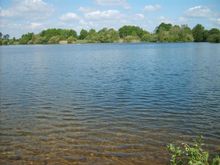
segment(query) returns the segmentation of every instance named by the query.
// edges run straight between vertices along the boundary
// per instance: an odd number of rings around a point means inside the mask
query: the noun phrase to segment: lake
[[[213,153],[220,152],[220,44],[198,43],[150,43],[146,44],[141,43],[137,44],[94,44],[72,45],[38,45],[16,46],[0,46],[0,164],[69,164],[73,163],[80,164],[166,164],[169,157],[165,146],[170,143],[188,142],[200,134],[204,136],[207,149]]]

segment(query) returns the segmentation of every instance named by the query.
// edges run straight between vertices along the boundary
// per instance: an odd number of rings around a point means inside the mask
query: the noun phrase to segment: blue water
[[[150,162],[162,164],[167,160],[165,145],[172,142],[187,141],[201,134],[205,137],[206,146],[213,152],[219,152],[220,144],[220,45],[205,43],[175,43],[157,44],[99,44],[65,45],[0,46],[0,163],[28,163],[32,162],[39,163],[45,162],[51,164],[57,163],[65,164],[74,162],[79,163],[121,164]]]

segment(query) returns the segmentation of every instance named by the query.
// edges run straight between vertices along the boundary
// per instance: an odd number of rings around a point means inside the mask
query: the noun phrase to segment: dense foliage
[[[214,28],[207,30],[200,24],[198,24],[192,29],[186,25],[176,25],[161,23],[157,28],[156,26],[154,33],[151,33],[137,26],[133,26],[127,25],[119,28],[119,30],[104,28],[98,31],[94,29],[87,30],[83,29],[81,30],[78,36],[76,31],[72,29],[49,29],[41,31],[39,34],[29,33],[23,35],[18,39],[12,38],[11,40],[8,34],[2,35],[4,34],[0,33],[0,45],[21,44],[48,44],[71,43],[102,43],[125,42],[194,42],[209,42],[220,43],[220,29]]]
[[[181,26],[181,27],[177,25],[171,26],[173,25],[169,24],[162,23],[156,28],[157,40],[160,42],[192,42],[194,40],[193,35],[191,30],[188,26],[184,25]]]
[[[202,147],[202,137],[200,137],[196,139],[194,144],[191,145],[187,144],[183,144],[180,146],[176,146],[172,144],[171,144],[167,146],[168,150],[171,155],[170,162],[171,165],[220,165],[220,155],[218,155],[211,159],[210,157],[209,159],[209,154],[208,152],[203,150]]]

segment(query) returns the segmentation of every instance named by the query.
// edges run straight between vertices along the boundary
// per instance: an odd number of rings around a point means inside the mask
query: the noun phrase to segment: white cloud
[[[163,16],[160,16],[158,19],[160,24],[161,23],[163,22],[164,23],[172,23],[173,25],[173,21],[169,20],[171,19]]]
[[[212,22],[219,27],[220,27],[220,18],[210,18],[211,23]]]
[[[155,5],[147,5],[144,7],[144,11],[148,12],[152,12],[157,11],[161,9],[161,6],[157,4]]]
[[[135,14],[135,18],[138,19],[142,20],[143,19],[146,17],[142,14],[140,13],[136,13],[138,14]]]
[[[12,6],[6,9],[0,9],[0,16],[3,17],[11,17],[15,18],[19,17],[26,18],[28,17],[29,18],[35,19],[44,18],[49,15],[53,12],[53,7],[42,0],[24,0],[20,1],[18,0],[14,0]]]
[[[185,17],[181,16],[178,18],[178,21],[182,23],[185,23],[189,20]]]
[[[86,13],[94,11],[94,9],[85,7],[79,7],[78,11],[79,10],[81,12]]]
[[[88,29],[95,26],[95,24],[91,21],[86,21],[82,19],[82,20],[79,21],[79,25],[81,26],[81,30],[83,28]]]
[[[220,18],[217,18],[216,21],[216,23],[220,25]]]
[[[42,28],[42,24],[41,23],[33,22],[31,23],[30,23],[28,27],[30,29],[34,29],[32,30],[37,29],[41,29]]]
[[[10,12],[10,10],[8,10],[0,9],[0,17],[9,17],[14,15],[12,14],[14,13]]]
[[[200,6],[195,6],[190,8],[185,11],[185,16],[183,16],[189,20],[198,19],[204,19],[202,20],[207,21],[213,25],[211,26],[220,26],[220,13],[213,10],[205,6],[204,6],[198,5]]]
[[[112,20],[119,19],[123,16],[122,15],[118,10],[108,10],[104,11],[96,10],[97,11],[93,11],[91,12],[85,13],[85,18],[92,20]]]
[[[121,6],[125,8],[126,9],[130,9],[130,5],[128,4],[127,0],[95,0],[98,5],[102,5],[115,6]]]
[[[212,13],[210,9],[208,7],[202,6],[197,6],[189,8],[186,12],[185,11],[186,16],[191,17],[201,17],[205,18],[206,17],[210,17]]]
[[[67,22],[79,20],[79,16],[77,14],[70,12],[71,13],[67,13],[61,16],[60,19],[62,21]]]

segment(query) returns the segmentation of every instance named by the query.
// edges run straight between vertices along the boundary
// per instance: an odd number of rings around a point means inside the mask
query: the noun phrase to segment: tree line
[[[125,42],[207,42],[220,43],[220,29],[216,28],[213,28],[209,30],[205,29],[201,24],[198,24],[194,27],[192,29],[186,25],[174,25],[167,23],[162,23],[156,27],[153,33],[151,33],[137,26],[126,25],[116,30],[112,28],[104,28],[98,31],[94,29],[87,30],[83,29],[81,30],[79,36],[76,31],[72,29],[57,29],[55,28],[44,30],[37,34],[31,33],[23,34],[20,38],[16,39],[15,37],[11,38],[8,34],[3,35],[0,31],[0,45],[27,44],[44,44],[73,43],[102,43]]]

